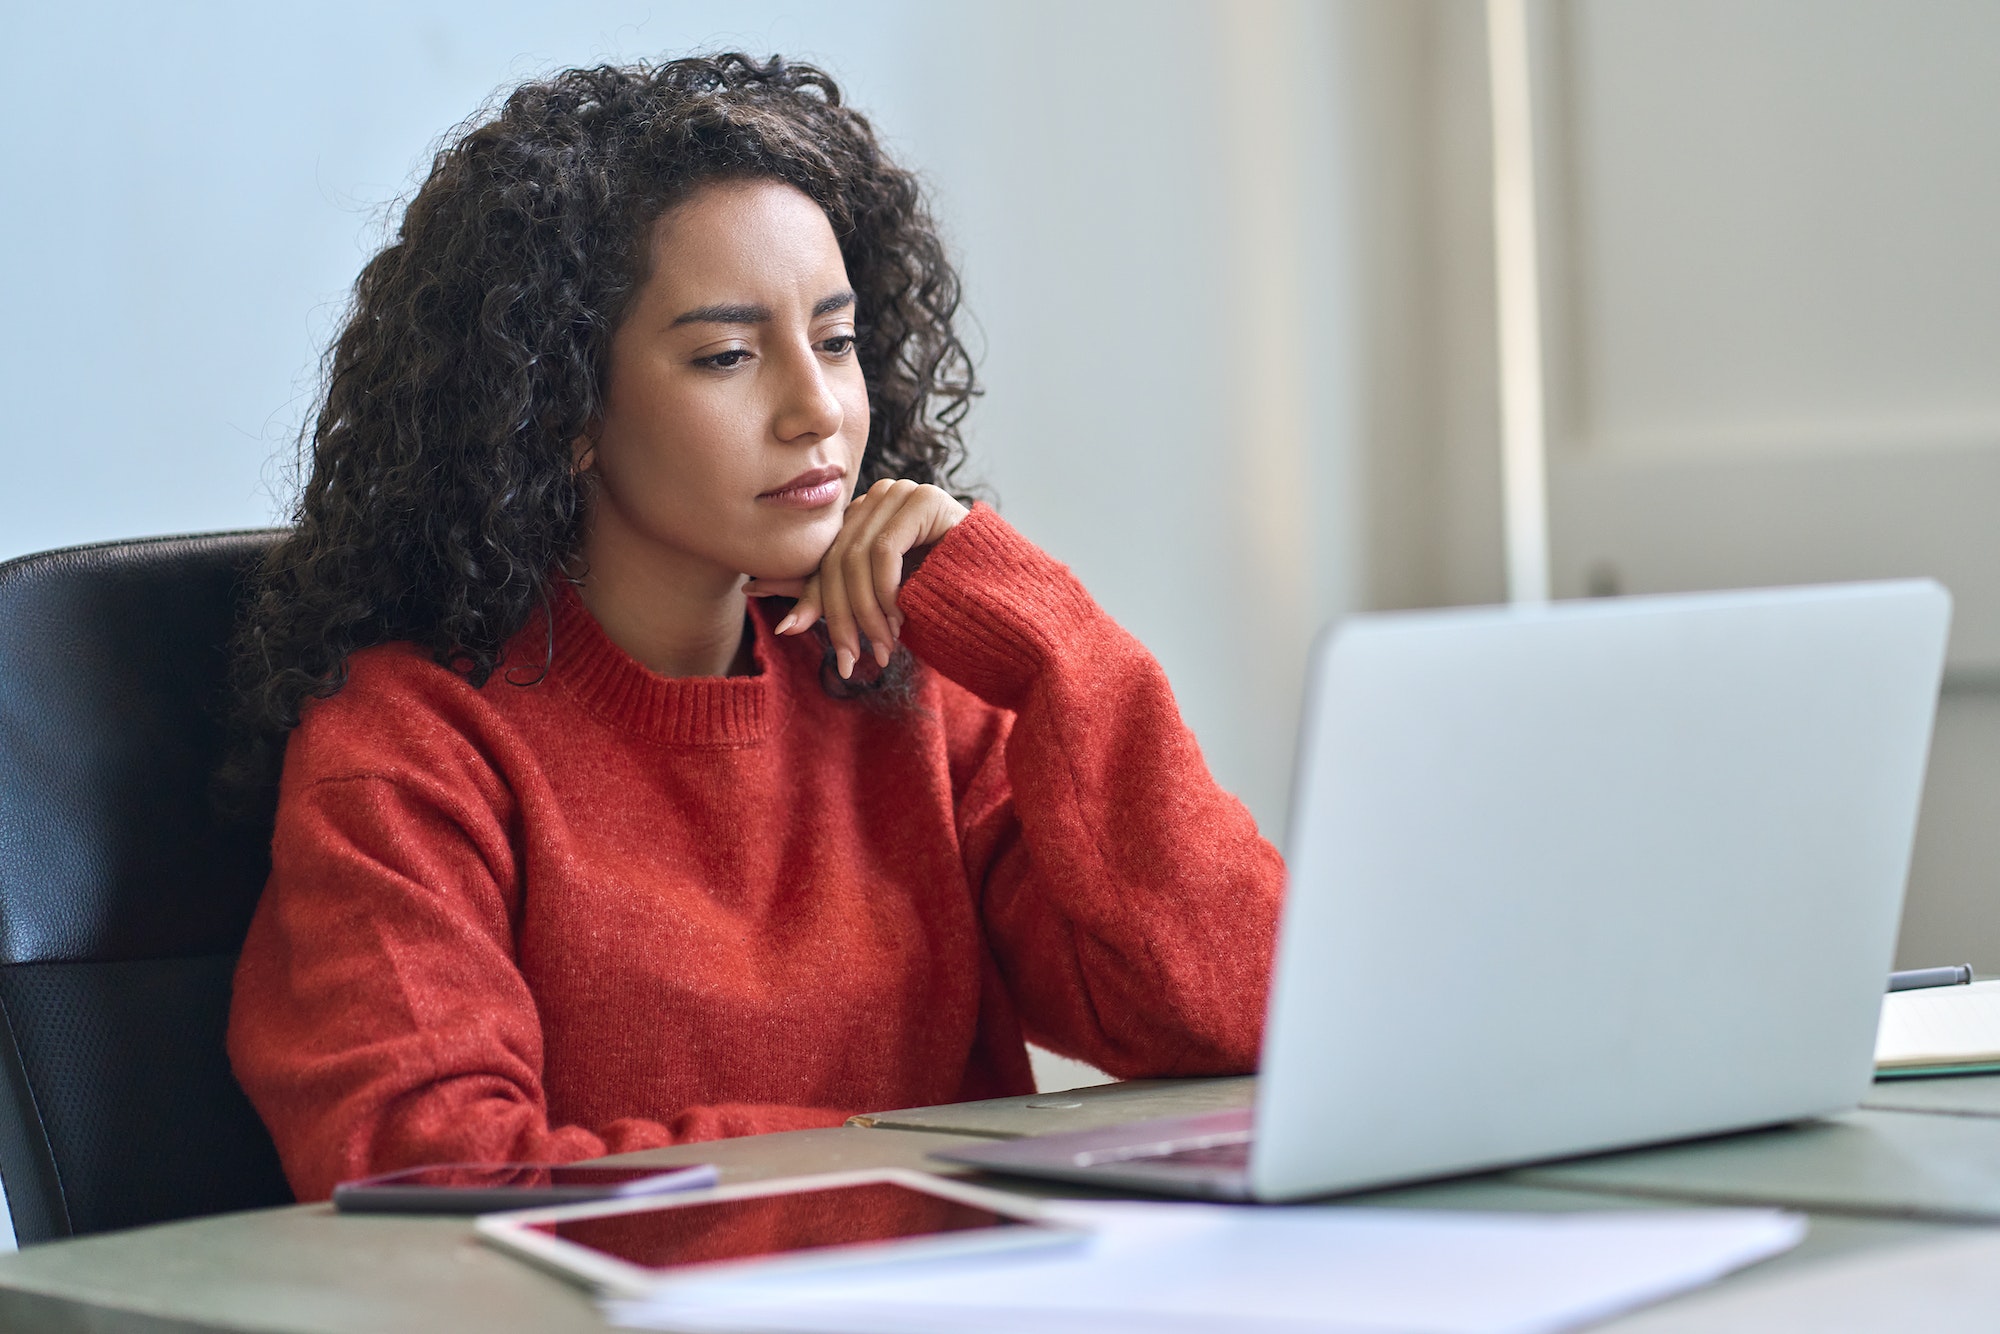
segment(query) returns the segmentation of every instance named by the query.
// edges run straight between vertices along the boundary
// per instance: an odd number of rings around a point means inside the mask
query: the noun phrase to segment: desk
[[[1970,1116],[2000,1117],[2000,1074],[1977,1076],[1886,1080],[1877,1082],[1862,1105],[1867,1109],[1917,1111]]]
[[[1982,1326],[2000,1306],[2000,1226],[1982,1226],[1985,1196],[1952,1188],[1949,1174],[1979,1151],[2000,1165],[2000,1117],[1873,1109],[1825,1126],[1639,1152],[1343,1200],[1375,1207],[1556,1210],[1660,1207],[1667,1201],[1800,1196],[1816,1173],[1835,1171],[1826,1207],[1813,1206],[1811,1234],[1798,1250],[1682,1298],[1598,1328],[1624,1334]],[[583,1293],[475,1243],[466,1221],[446,1218],[339,1217],[323,1204],[200,1219],[46,1245],[0,1258],[0,1329],[155,1334],[258,1330],[302,1334],[413,1334],[603,1330]],[[728,1182],[868,1166],[938,1169],[925,1155],[946,1144],[1241,1103],[1253,1081],[1169,1081],[876,1115],[866,1124],[648,1151],[625,1160],[658,1164],[715,1162]],[[1023,1189],[1052,1195],[1088,1192],[1050,1185]],[[1939,1138],[1936,1125],[1956,1126],[1959,1137]]]

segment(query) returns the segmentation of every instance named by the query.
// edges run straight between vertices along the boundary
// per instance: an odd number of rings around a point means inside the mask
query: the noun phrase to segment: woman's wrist
[[[991,507],[980,504],[927,554],[920,572],[907,579],[898,598],[904,617],[903,640],[921,661],[991,702],[1012,708],[1052,660],[1075,653],[1079,645],[1099,643],[1107,620],[1073,573],[1006,523]],[[1117,644],[1132,642],[1119,633]]]

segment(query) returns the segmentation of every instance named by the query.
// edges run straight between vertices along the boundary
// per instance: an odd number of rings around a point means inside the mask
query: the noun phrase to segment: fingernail
[[[888,644],[879,642],[874,645],[874,654],[879,666],[886,669],[890,658],[890,650]]]
[[[855,659],[853,654],[842,648],[837,650],[837,667],[839,676],[844,680],[850,678]]]
[[[897,616],[892,618],[891,623],[891,633],[894,640],[900,642],[901,635],[904,622],[903,617]]]
[[[786,615],[774,628],[774,633],[781,635],[789,632],[798,619],[797,613],[793,612]]]

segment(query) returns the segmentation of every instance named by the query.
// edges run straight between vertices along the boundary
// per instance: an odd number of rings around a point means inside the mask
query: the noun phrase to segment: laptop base
[[[1248,1162],[1253,1113],[1244,1109],[1131,1122],[1105,1129],[1061,1133],[995,1142],[934,1153],[930,1157],[997,1173],[1144,1191],[1181,1197],[1233,1201],[1251,1201]]]

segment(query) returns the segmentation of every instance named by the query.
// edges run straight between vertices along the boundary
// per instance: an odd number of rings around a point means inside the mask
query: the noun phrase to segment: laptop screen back
[[[1354,618],[1320,645],[1311,670],[1288,849],[1291,877],[1260,1082],[1252,1186],[1259,1198],[1284,1199],[1788,1120],[1854,1106],[1869,1081],[1876,1017],[1899,918],[1949,621],[1949,595],[1928,580]]]

